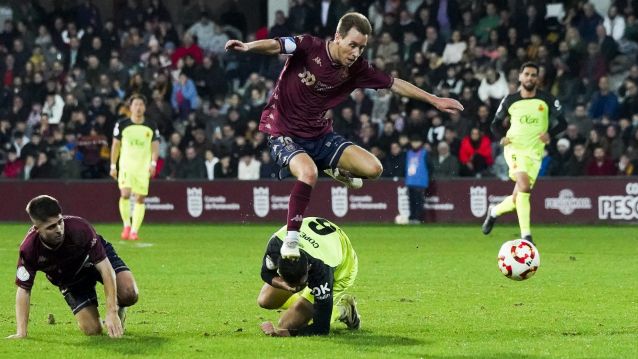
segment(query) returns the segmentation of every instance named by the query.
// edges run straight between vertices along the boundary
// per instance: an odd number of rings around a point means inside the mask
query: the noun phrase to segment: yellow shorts
[[[524,172],[529,176],[530,182],[530,186],[533,186],[537,178],[542,162],[542,158],[538,156],[533,156],[529,153],[515,150],[510,145],[504,147],[504,156],[509,168],[509,176],[512,180],[516,181],[515,173]]]
[[[145,196],[147,196],[148,192],[150,177],[149,171],[140,171],[120,170],[118,176],[118,185],[120,189],[125,188],[130,188],[133,193]]]

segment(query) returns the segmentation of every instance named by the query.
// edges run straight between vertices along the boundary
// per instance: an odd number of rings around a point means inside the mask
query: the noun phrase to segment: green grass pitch
[[[98,224],[96,230],[111,241],[133,271],[140,289],[140,302],[130,309],[124,338],[115,341],[107,337],[85,337],[78,331],[73,317],[59,292],[39,272],[32,294],[29,339],[21,341],[0,340],[0,358],[80,357],[85,358],[154,357],[188,358],[194,357],[257,358],[328,358],[634,358],[638,358],[638,232],[635,226],[533,227],[541,256],[541,267],[534,277],[524,282],[514,282],[501,275],[497,268],[496,255],[503,241],[515,238],[516,226],[497,226],[489,238],[480,234],[480,226],[371,226],[342,224],[360,258],[359,275],[352,292],[357,297],[362,318],[362,330],[352,332],[337,324],[328,338],[269,338],[260,333],[259,324],[266,320],[276,321],[278,313],[260,309],[256,304],[256,296],[262,284],[259,275],[261,258],[269,235],[277,229],[276,225],[144,225],[141,233],[143,240],[135,243],[118,240],[119,226]],[[3,337],[15,332],[15,267],[18,246],[27,228],[26,224],[1,224],[0,229],[0,330]],[[49,313],[55,317],[55,324],[48,324]]]

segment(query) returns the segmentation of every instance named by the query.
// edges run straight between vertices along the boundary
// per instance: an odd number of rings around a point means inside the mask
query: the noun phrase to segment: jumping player
[[[360,57],[372,32],[368,19],[360,13],[347,13],[340,20],[333,40],[329,41],[307,35],[260,40],[247,43],[230,39],[225,46],[227,50],[273,55],[290,54],[271,97],[262,114],[259,129],[268,135],[271,154],[280,166],[289,170],[297,179],[291,191],[287,217],[287,231],[281,253],[285,257],[299,258],[298,235],[305,210],[310,200],[312,190],[316,183],[319,169],[351,188],[358,188],[362,186],[361,178],[376,179],[381,175],[383,169],[381,163],[374,155],[333,132],[332,120],[325,117],[326,112],[345,100],[355,88],[389,89],[399,95],[430,103],[439,110],[449,112],[462,110],[463,106],[454,99],[437,97],[405,81],[390,76],[376,69],[364,59]]]

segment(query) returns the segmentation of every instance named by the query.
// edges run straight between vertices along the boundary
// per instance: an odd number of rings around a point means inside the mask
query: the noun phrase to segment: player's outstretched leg
[[[485,235],[489,234],[492,230],[498,217],[501,215],[515,210],[516,208],[513,195],[509,195],[502,202],[494,206],[489,206],[485,220],[482,226],[482,231]]]
[[[358,313],[356,300],[354,296],[348,294],[344,294],[337,305],[336,305],[340,313],[340,316],[338,320],[346,324],[349,329],[356,330],[360,329],[360,317]]]

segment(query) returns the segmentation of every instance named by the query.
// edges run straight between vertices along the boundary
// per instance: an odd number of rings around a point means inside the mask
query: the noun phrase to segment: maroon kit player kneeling
[[[261,40],[245,43],[238,40],[229,40],[226,45],[227,50],[273,55],[282,54],[290,55],[280,75],[272,95],[261,116],[259,130],[269,135],[269,144],[271,155],[282,168],[286,168],[297,180],[291,192],[287,218],[287,234],[281,249],[282,257],[299,258],[298,235],[305,211],[320,170],[351,188],[362,187],[362,178],[375,179],[381,175],[383,169],[379,160],[371,153],[333,132],[332,119],[326,118],[326,112],[341,103],[357,88],[388,89],[399,95],[429,103],[439,110],[449,112],[462,110],[463,106],[456,100],[434,96],[403,80],[392,77],[374,68],[364,59],[360,57],[372,32],[368,19],[360,13],[347,13],[340,20],[333,40],[328,41],[308,35]]]
[[[16,297],[16,314],[17,332],[7,338],[23,338],[27,336],[31,291],[37,271],[43,271],[50,282],[59,288],[75,317],[82,332],[87,335],[102,334],[102,324],[98,311],[98,304],[95,286],[98,281],[103,283],[106,301],[106,315],[104,321],[109,337],[119,337],[123,336],[123,322],[125,314],[125,308],[136,303],[138,296],[138,290],[132,274],[127,266],[117,254],[111,244],[104,240],[84,218],[72,216],[63,216],[58,201],[53,197],[42,195],[30,200],[26,209],[33,224],[20,246],[20,250],[15,283],[18,287]]]

